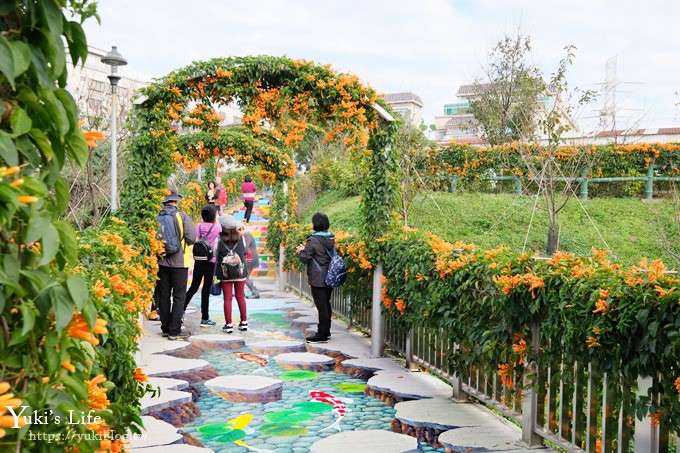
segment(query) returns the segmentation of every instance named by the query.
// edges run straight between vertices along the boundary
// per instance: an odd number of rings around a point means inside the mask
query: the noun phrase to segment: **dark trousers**
[[[317,329],[317,334],[328,337],[330,335],[331,321],[331,317],[332,311],[330,301],[333,288],[328,286],[318,287],[311,286],[311,291],[314,303],[319,313],[319,321]]]
[[[252,213],[254,202],[254,200],[244,200],[244,205],[246,208],[244,219],[245,222],[250,222],[250,218]]]
[[[184,312],[188,274],[188,268],[172,268],[164,266],[159,266],[158,277],[159,275],[158,288],[158,311],[161,321],[161,328],[163,332],[173,336],[179,335],[181,331],[181,319]]]
[[[210,289],[212,284],[213,278],[214,264],[209,261],[195,261],[193,272],[192,282],[186,294],[186,298],[184,308],[186,309],[194,295],[197,293],[198,289],[202,281],[201,302],[201,306],[202,320],[209,320],[209,305]]]

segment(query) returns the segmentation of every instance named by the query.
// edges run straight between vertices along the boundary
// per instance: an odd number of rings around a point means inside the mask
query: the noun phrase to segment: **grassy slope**
[[[614,253],[612,260],[624,264],[636,264],[642,257],[655,258],[661,257],[668,266],[679,267],[680,263],[673,260],[663,247],[664,233],[674,250],[680,250],[680,236],[674,224],[674,207],[672,201],[660,199],[648,204],[636,199],[594,199],[582,203],[595,226],[591,223],[577,199],[572,199],[558,216],[561,227],[560,249],[580,254],[589,254],[591,246],[606,250],[605,242]],[[485,250],[503,244],[515,250],[522,250],[532,213],[534,197],[504,194],[498,195],[473,193],[465,194],[434,193],[417,201],[410,215],[410,226],[430,231],[451,242],[459,240],[476,245]],[[312,214],[321,210],[330,216],[332,228],[355,232],[359,230],[360,218],[358,197],[345,198],[334,192],[326,192],[303,215],[304,221],[310,221]],[[547,236],[548,219],[546,212],[539,209],[535,212],[526,250],[542,253]]]

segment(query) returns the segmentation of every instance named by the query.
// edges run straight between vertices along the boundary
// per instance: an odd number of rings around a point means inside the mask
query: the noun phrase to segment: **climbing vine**
[[[147,260],[135,246],[127,227],[113,222],[77,236],[70,225],[61,219],[69,203],[69,190],[61,172],[67,161],[83,168],[90,152],[104,136],[95,132],[82,132],[75,101],[65,88],[68,69],[66,51],[75,65],[83,62],[89,52],[81,23],[97,14],[94,2],[44,0],[5,2],[0,8],[0,171],[0,402],[0,451],[63,452],[77,444],[78,451],[123,450],[123,442],[113,437],[138,430],[141,397],[149,390],[135,364],[136,340],[140,333],[136,318],[148,302],[154,260]],[[68,423],[69,414],[90,415],[88,423]],[[11,416],[13,410],[28,418]],[[54,441],[45,442],[49,434]]]

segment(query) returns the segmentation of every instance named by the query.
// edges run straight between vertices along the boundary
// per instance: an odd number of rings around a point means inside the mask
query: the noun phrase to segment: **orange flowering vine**
[[[67,327],[66,331],[68,337],[84,340],[95,346],[99,344],[99,340],[95,336],[95,334],[106,334],[107,332],[106,326],[107,322],[102,319],[97,319],[93,330],[91,332],[88,325],[81,313],[76,313]]]

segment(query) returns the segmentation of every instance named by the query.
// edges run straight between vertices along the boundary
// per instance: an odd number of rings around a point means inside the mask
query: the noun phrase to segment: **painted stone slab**
[[[289,370],[327,371],[329,371],[333,369],[335,362],[333,358],[320,354],[306,353],[286,353],[277,355],[274,359],[282,368]]]
[[[206,386],[225,400],[234,402],[263,403],[271,402],[280,400],[282,396],[282,380],[261,376],[256,376],[252,375],[241,375],[221,376],[204,382]]]
[[[380,430],[357,430],[351,431],[341,432],[325,438],[315,443],[311,446],[310,452],[315,453],[335,453],[358,452],[404,453],[415,453],[421,451],[419,447],[417,439],[411,437],[403,434]]]

